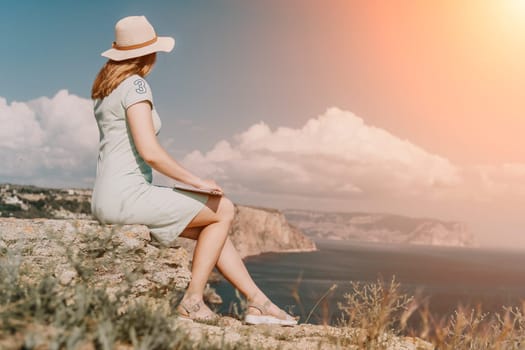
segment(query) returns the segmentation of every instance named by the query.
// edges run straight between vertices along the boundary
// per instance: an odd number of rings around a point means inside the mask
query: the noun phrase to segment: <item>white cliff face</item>
[[[289,224],[281,211],[275,209],[261,208],[250,206],[236,206],[235,218],[230,231],[230,237],[238,249],[246,255],[256,255],[262,252],[307,251],[311,251],[316,250],[316,246],[312,240],[304,235],[298,228]]]
[[[472,246],[476,245],[473,235],[468,229],[466,225],[462,223],[452,223],[448,225],[438,222],[422,222],[415,230],[410,233],[410,243],[419,244],[449,246]]]
[[[298,228],[288,223],[283,213],[275,209],[235,205],[235,216],[229,232],[230,238],[242,257],[256,255],[267,252],[296,252],[315,251],[316,247],[315,243],[301,232]],[[192,252],[195,244],[195,242],[182,238],[178,238],[177,243]]]
[[[287,209],[283,211],[289,223],[297,226],[309,237],[315,239],[351,240],[388,243],[400,243],[447,246],[476,246],[477,244],[474,236],[464,223],[456,222],[444,222],[439,220],[426,218],[414,218],[388,214],[350,213],[324,212],[318,212],[303,210]]]

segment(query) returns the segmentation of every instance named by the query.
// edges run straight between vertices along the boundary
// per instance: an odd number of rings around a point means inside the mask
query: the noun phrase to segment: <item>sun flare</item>
[[[517,10],[525,11],[525,0],[507,0],[507,2],[509,2],[511,7],[513,7]]]
[[[509,17],[507,18],[512,18],[520,21],[521,23],[525,18],[525,0],[505,0],[501,1],[498,1],[495,3],[500,4],[503,6],[504,14]]]

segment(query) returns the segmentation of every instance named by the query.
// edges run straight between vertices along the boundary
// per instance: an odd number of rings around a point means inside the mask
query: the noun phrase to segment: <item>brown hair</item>
[[[107,96],[125,79],[133,74],[137,74],[144,78],[151,70],[156,60],[156,52],[150,54],[125,60],[121,61],[108,60],[99,72],[93,84],[91,92],[91,98],[94,99],[100,98],[101,99]]]

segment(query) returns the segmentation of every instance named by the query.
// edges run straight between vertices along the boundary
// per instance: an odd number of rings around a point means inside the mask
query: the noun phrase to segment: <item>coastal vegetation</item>
[[[240,298],[237,310],[213,324],[201,324],[179,320],[174,308],[187,281],[187,255],[179,248],[158,249],[150,246],[130,229],[105,231],[89,230],[87,226],[78,226],[73,231],[57,225],[57,230],[35,235],[36,226],[26,226],[22,228],[23,236],[12,235],[5,231],[0,232],[0,343],[2,349],[291,349],[299,348],[324,349],[522,349],[525,335],[525,318],[523,308],[503,308],[501,313],[483,313],[480,307],[472,309],[460,308],[447,318],[435,319],[429,312],[423,298],[403,294],[397,281],[366,283],[348,281],[353,288],[338,304],[344,315],[335,325],[312,325],[304,323],[297,327],[246,326],[240,321],[244,305]],[[305,321],[320,309],[302,311],[302,321]],[[418,317],[418,327],[409,326],[413,317]],[[170,278],[160,274],[176,271]],[[160,268],[153,271],[152,262]],[[143,276],[159,282],[152,283]]]

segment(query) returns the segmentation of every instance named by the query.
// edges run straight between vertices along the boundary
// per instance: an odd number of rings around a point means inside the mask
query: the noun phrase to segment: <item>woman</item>
[[[150,87],[144,78],[152,69],[158,51],[170,52],[176,43],[172,37],[157,37],[153,28],[144,16],[131,16],[119,20],[115,27],[115,41],[112,48],[101,54],[109,59],[100,71],[93,84],[92,93],[95,115],[100,134],[97,174],[92,197],[92,213],[101,223],[124,224],[143,224],[149,227],[152,237],[167,246],[179,236],[197,240],[192,263],[192,279],[177,309],[180,317],[201,321],[215,319],[219,317],[203,301],[203,292],[209,276],[214,266],[247,298],[246,324],[270,324],[295,325],[298,321],[273,304],[255,284],[227,234],[234,216],[234,207],[231,201],[223,195],[221,187],[212,180],[204,180],[183,168],[162,148],[156,137],[162,124],[155,109]],[[198,188],[215,190],[219,195],[210,195],[152,185],[152,168],[169,177]]]

